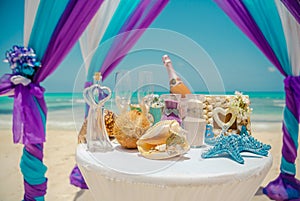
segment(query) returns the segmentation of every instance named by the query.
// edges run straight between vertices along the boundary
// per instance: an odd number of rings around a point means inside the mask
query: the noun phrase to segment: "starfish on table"
[[[271,146],[263,143],[259,141],[249,134],[245,126],[242,126],[241,131],[239,137],[240,135],[240,140],[241,140],[243,144],[240,148],[244,148],[244,146],[243,145],[251,145],[251,147],[256,149],[261,150],[269,151],[271,148]],[[248,151],[253,152],[251,151],[246,149],[244,150],[240,150],[243,151]],[[253,153],[255,153],[254,151]]]
[[[241,164],[244,164],[244,160],[241,155],[240,153],[243,152],[250,152],[259,155],[263,156],[267,156],[269,151],[271,147],[270,145],[267,145],[260,142],[248,134],[246,128],[242,128],[241,131],[240,135],[235,134],[231,134],[227,136],[226,136],[222,133],[217,139],[216,144],[210,149],[202,154],[203,159],[204,158],[210,158],[223,154],[228,154],[237,162]]]

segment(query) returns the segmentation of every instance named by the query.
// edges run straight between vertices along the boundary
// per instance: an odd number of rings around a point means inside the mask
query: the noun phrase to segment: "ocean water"
[[[81,93],[76,94],[68,93],[46,93],[45,97],[48,108],[47,127],[49,129],[77,130],[78,132],[82,124],[84,117],[84,113],[85,103]],[[249,95],[251,103],[251,108],[254,108],[251,116],[251,120],[253,124],[262,125],[266,125],[266,123],[278,123],[282,121],[283,111],[285,104],[285,97],[283,92],[244,92],[245,95]],[[10,129],[12,126],[12,119],[13,99],[8,97],[0,97],[0,133],[2,129]],[[105,104],[106,108],[111,110],[116,111],[116,107],[114,103],[114,97]],[[132,99],[136,103],[136,95],[134,95]]]

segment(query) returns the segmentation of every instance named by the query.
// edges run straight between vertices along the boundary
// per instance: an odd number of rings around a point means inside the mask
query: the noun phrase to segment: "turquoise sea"
[[[67,130],[80,129],[84,116],[84,102],[82,94],[64,93],[46,93],[45,96],[48,108],[48,114],[47,129],[65,129]],[[251,102],[251,106],[253,109],[251,120],[253,123],[257,123],[261,124],[266,123],[278,123],[282,121],[282,114],[285,103],[284,96],[284,92],[245,92],[242,94],[249,95]],[[12,125],[12,119],[13,99],[8,97],[0,97],[0,133],[2,129],[10,129]],[[105,107],[114,111],[116,108],[114,104],[114,100],[113,98],[108,102],[106,103]],[[132,99],[136,99],[135,95]],[[227,94],[233,94],[232,92]]]

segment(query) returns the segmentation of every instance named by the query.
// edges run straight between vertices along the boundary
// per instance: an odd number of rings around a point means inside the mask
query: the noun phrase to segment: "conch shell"
[[[142,156],[146,158],[153,159],[165,159],[173,157],[184,154],[188,151],[190,147],[186,138],[186,137],[183,133],[186,131],[180,127],[179,123],[175,120],[167,120],[159,122],[149,129],[146,132],[137,142],[138,149]]]
[[[131,149],[137,147],[136,143],[139,138],[143,135],[150,126],[150,123],[146,116],[141,112],[136,110],[132,110],[123,114],[122,114],[115,119],[115,123],[113,128],[113,132],[114,136],[120,144],[122,147]]]

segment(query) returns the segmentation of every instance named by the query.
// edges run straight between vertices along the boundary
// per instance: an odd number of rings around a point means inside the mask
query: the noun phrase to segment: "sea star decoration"
[[[231,134],[227,136],[224,135],[224,131],[218,138],[217,137],[216,144],[206,152],[205,151],[202,155],[203,158],[210,158],[225,154],[229,154],[235,161],[241,164],[244,164],[244,160],[241,155],[240,153],[243,152],[250,152],[259,155],[263,156],[267,156],[268,152],[271,148],[271,146],[269,145],[264,144],[255,139],[254,137],[250,136],[245,127],[243,125],[240,135],[235,134]]]

